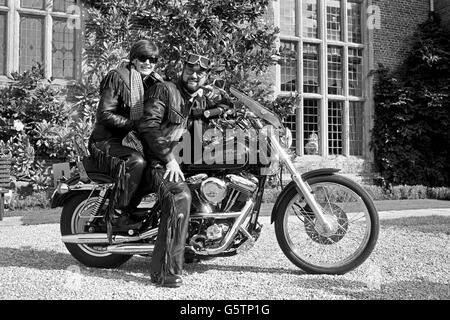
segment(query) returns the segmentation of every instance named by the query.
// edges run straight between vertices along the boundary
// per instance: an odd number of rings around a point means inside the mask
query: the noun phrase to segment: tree
[[[278,30],[267,24],[264,18],[270,0],[259,1],[241,0],[224,1],[220,0],[196,0],[190,1],[172,0],[136,1],[113,0],[97,1],[88,1],[87,11],[89,19],[86,25],[86,57],[87,76],[98,81],[106,72],[119,63],[121,59],[126,57],[131,45],[138,39],[147,38],[156,42],[161,50],[162,59],[158,66],[161,73],[167,76],[173,76],[173,69],[189,51],[207,55],[214,60],[214,74],[224,77],[231,83],[236,84],[242,83],[249,72],[258,75],[264,72],[276,62],[276,54],[275,41]]]
[[[375,124],[372,136],[372,146],[374,150],[377,168],[386,181],[393,184],[421,184],[432,186],[450,185],[450,35],[441,27],[439,16],[432,14],[429,20],[420,25],[415,36],[415,41],[400,71],[397,76],[390,74],[386,68],[381,67],[378,72],[379,77],[375,89]]]

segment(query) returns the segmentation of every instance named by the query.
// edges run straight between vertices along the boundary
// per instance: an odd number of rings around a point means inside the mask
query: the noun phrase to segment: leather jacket
[[[131,99],[130,78],[130,71],[129,66],[122,68],[118,68],[111,71],[102,79],[100,86],[100,99],[97,110],[96,117],[96,122],[90,138],[90,142],[95,142],[108,140],[114,138],[122,139],[127,133],[136,128],[136,123],[130,119],[130,104]],[[143,81],[144,86],[144,90],[148,90],[153,84],[164,81],[157,73],[153,73]]]
[[[171,152],[180,139],[187,126],[190,113],[192,108],[200,108],[204,109],[208,102],[205,97],[195,96],[191,95],[186,91],[181,83],[164,82],[156,84],[147,92],[144,107],[143,115],[139,122],[138,127],[139,138],[142,143],[146,160],[154,160],[153,164],[158,162],[164,165],[176,157]]]

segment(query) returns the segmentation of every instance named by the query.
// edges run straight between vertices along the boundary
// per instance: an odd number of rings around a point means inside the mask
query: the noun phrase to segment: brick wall
[[[423,23],[428,17],[430,6],[430,0],[373,0],[372,3],[380,8],[381,20],[381,29],[375,29],[373,33],[374,62],[376,68],[378,63],[381,63],[393,70],[397,69],[406,56],[418,24]]]

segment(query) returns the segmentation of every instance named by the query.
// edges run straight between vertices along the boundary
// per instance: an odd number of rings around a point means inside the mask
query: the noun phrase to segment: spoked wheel
[[[275,226],[276,237],[281,248],[290,261],[300,268],[309,273],[331,274],[343,274],[352,270],[364,262],[374,249],[379,234],[379,221],[376,209],[371,199],[362,187],[347,178],[337,175],[313,177],[308,182],[318,203],[323,208],[327,222],[331,225],[331,230],[321,225],[310,208],[296,188],[292,188],[281,203],[276,213]]]
[[[62,235],[69,235],[89,232],[89,227],[88,222],[93,218],[91,214],[92,211],[98,198],[97,196],[88,197],[88,194],[78,194],[69,199],[65,204],[62,212],[60,226]],[[83,264],[89,267],[106,268],[115,268],[121,265],[130,259],[133,256],[127,255],[119,255],[106,252],[107,245],[99,245],[64,243],[71,255]]]

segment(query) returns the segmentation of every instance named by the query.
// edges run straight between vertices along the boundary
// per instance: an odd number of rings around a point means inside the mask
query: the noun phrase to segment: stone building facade
[[[383,64],[393,70],[398,69],[406,55],[418,25],[426,20],[432,7],[430,0],[274,0],[272,8],[274,23],[280,27],[279,45],[282,53],[281,65],[273,68],[271,78],[276,79],[275,87],[279,95],[289,95],[300,93],[301,98],[295,114],[286,119],[295,135],[295,151],[299,156],[296,162],[300,170],[304,171],[322,167],[338,167],[344,173],[360,179],[374,178],[373,154],[370,148],[370,138],[374,114],[372,71],[378,69],[378,64]]]
[[[435,0],[434,6],[434,10],[439,13],[442,19],[442,21],[445,27],[450,30],[450,0]]]
[[[266,16],[268,23],[273,23],[281,29],[278,42],[281,52],[281,64],[273,68],[264,78],[272,83],[278,95],[300,94],[301,99],[294,115],[287,118],[286,122],[294,133],[295,150],[298,157],[296,162],[302,171],[322,167],[337,167],[347,174],[369,178],[373,173],[373,155],[370,149],[370,137],[374,114],[373,97],[373,78],[370,73],[381,63],[394,70],[399,67],[406,54],[418,24],[426,20],[431,9],[441,13],[445,21],[450,21],[450,0],[273,0]],[[42,62],[47,76],[62,84],[68,83],[81,76],[82,26],[77,9],[81,4],[82,0],[0,0],[0,85],[7,83],[11,72],[25,70],[35,61]]]

